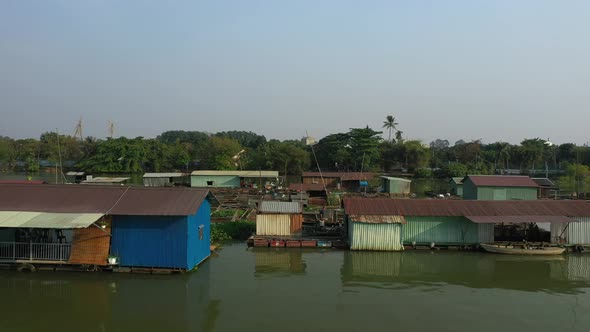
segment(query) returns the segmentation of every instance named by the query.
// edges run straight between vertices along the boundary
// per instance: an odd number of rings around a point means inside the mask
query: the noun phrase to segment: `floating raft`
[[[253,236],[248,239],[247,243],[249,247],[262,247],[285,248],[334,248],[345,249],[349,247],[346,242],[340,239],[322,239],[300,238],[289,238]]]

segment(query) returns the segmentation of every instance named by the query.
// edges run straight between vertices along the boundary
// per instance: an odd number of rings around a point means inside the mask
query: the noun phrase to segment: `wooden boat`
[[[506,245],[484,244],[480,244],[483,249],[488,252],[493,253],[505,254],[518,255],[558,255],[562,254],[565,250],[565,248],[553,247],[528,247],[525,245]]]

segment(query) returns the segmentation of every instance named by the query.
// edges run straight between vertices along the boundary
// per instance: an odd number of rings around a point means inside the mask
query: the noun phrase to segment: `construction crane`
[[[74,138],[79,138],[80,141],[83,141],[83,130],[82,119],[81,116],[75,128]]]

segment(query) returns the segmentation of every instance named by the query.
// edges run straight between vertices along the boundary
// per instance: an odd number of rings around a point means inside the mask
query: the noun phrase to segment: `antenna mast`
[[[74,138],[79,138],[80,141],[83,141],[83,130],[82,117],[80,117],[80,118],[75,129]]]
[[[113,138],[115,129],[114,124],[114,122],[110,120],[109,120],[108,124],[108,128],[109,136],[111,139]]]

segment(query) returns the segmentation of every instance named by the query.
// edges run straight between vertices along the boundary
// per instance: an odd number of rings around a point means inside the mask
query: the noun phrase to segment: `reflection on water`
[[[410,251],[406,252],[385,252],[381,253],[363,252],[345,252],[342,275],[343,286],[360,286],[390,288],[398,288],[402,286],[438,284],[450,284],[476,288],[499,288],[533,292],[540,291],[563,293],[571,293],[590,285],[590,255],[577,255],[549,257],[528,257],[510,256],[476,253],[450,252],[423,252]]]
[[[205,262],[196,272],[178,275],[140,275],[97,273],[55,273],[51,272],[23,273],[0,271],[0,331],[140,331],[144,332],[177,331],[265,331],[279,328],[283,331],[320,330],[355,331],[388,331],[392,330],[417,331],[496,331],[499,323],[508,331],[590,331],[590,295],[590,255],[571,255],[551,258],[517,257],[467,252],[433,252],[427,251],[385,252],[354,252],[331,250],[284,249],[269,248],[250,250],[244,244],[228,245],[218,255]]]
[[[255,257],[255,275],[258,277],[262,277],[266,275],[275,277],[278,276],[289,276],[295,274],[305,274],[306,265],[303,259],[303,254],[301,249],[290,249],[290,250],[271,248],[254,248],[253,250]]]

